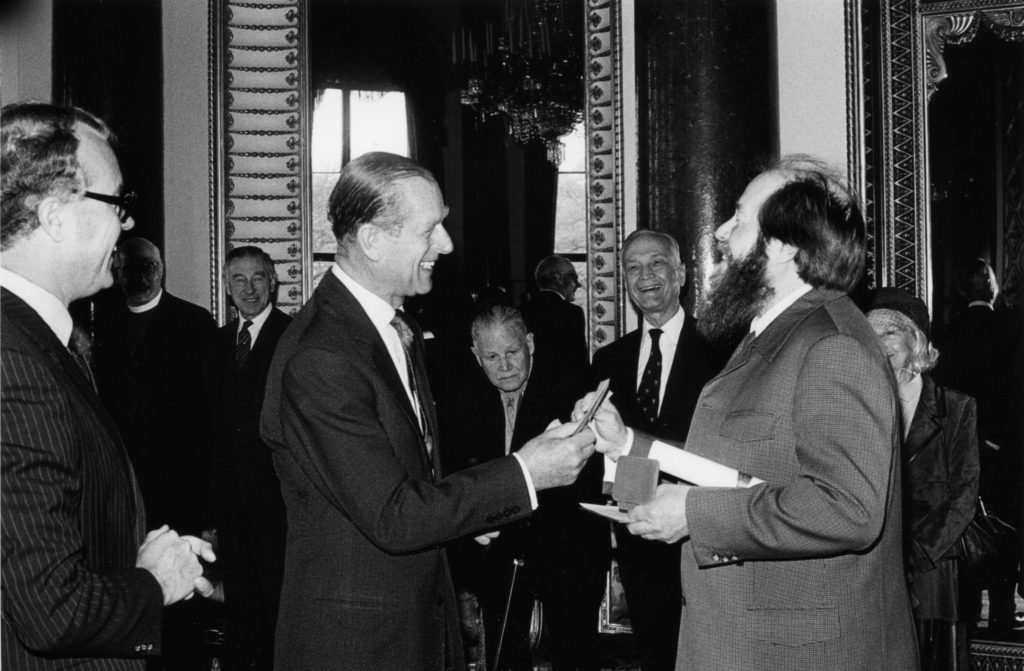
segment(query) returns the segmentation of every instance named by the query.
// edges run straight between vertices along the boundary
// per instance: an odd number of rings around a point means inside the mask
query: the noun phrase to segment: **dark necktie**
[[[428,454],[433,451],[433,437],[427,417],[427,407],[421,386],[426,379],[423,363],[419,358],[420,349],[416,342],[416,334],[411,323],[411,318],[405,315],[403,311],[398,310],[390,323],[397,332],[402,343],[405,354],[408,380],[411,392],[418,406],[420,427]]]
[[[660,351],[659,340],[663,330],[654,328],[649,330],[651,341],[651,351],[645,368],[642,375],[637,393],[637,403],[641,415],[651,427],[657,423],[662,369],[662,355]]]
[[[237,366],[240,368],[245,364],[251,352],[252,337],[249,329],[252,325],[252,320],[245,320],[242,325],[242,329],[238,335],[235,354]]]
[[[71,335],[68,346],[70,352],[95,391],[97,389],[92,367],[92,355],[91,351],[92,347],[92,340],[86,331],[78,326],[74,326]]]

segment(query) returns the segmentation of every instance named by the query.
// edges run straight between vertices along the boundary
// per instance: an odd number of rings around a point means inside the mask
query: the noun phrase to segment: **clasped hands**
[[[629,513],[628,529],[631,534],[640,536],[645,539],[673,543],[689,535],[686,511],[686,500],[691,486],[683,484],[661,484],[657,488],[654,498],[650,502],[636,506]],[[613,462],[627,452],[631,442],[630,435],[619,413],[611,403],[609,394],[590,423],[590,428],[595,437],[595,449]],[[582,418],[595,399],[597,395],[593,391],[577,401],[572,414],[574,421]]]
[[[136,567],[146,569],[157,579],[163,593],[164,605],[169,605],[184,599],[188,599],[198,592],[201,596],[208,597],[213,593],[214,588],[210,581],[203,577],[203,568],[199,558],[211,563],[217,559],[210,543],[194,536],[186,535],[182,536],[165,525],[149,532],[145,538],[137,553]]]

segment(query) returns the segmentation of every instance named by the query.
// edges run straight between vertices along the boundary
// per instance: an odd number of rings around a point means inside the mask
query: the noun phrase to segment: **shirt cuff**
[[[611,483],[614,483],[616,474],[616,462],[605,454],[603,461],[604,461],[604,473],[603,480],[605,484],[602,491],[606,494],[611,494]],[[631,428],[626,427],[627,436],[624,446],[618,457],[629,455],[634,441],[634,433]]]
[[[539,506],[536,489],[532,481],[532,478],[523,459],[517,454],[513,452],[512,455],[517,461],[524,475],[528,489],[532,510],[536,510]]]

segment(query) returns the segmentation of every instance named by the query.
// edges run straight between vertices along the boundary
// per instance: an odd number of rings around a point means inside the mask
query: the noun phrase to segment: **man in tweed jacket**
[[[670,542],[685,538],[681,571],[683,600],[677,668],[689,671],[753,669],[917,669],[914,635],[902,560],[898,405],[887,363],[866,320],[846,295],[861,277],[864,261],[864,225],[854,199],[820,164],[795,157],[756,177],[742,194],[734,216],[715,232],[721,256],[701,326],[712,339],[736,334],[738,328],[750,332],[720,374],[704,387],[686,442],[687,450],[765,480],[751,488],[720,488],[661,485],[652,501],[633,510],[628,529],[645,538]],[[599,449],[614,459],[624,453],[655,458],[666,446],[625,428],[609,404],[598,416]]]

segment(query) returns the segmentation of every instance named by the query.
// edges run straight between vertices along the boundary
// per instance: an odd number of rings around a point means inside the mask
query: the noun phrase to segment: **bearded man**
[[[677,669],[917,669],[914,633],[902,564],[898,401],[887,362],[867,321],[846,294],[858,283],[864,266],[864,223],[854,197],[824,165],[807,157],[793,157],[760,174],[745,188],[733,217],[714,233],[722,254],[700,325],[705,335],[718,339],[749,331],[722,371],[702,391],[686,441],[686,450],[765,480],[745,488],[692,487],[685,484],[660,485],[653,500],[630,512],[629,532],[666,543],[685,539],[681,554],[682,607]],[[654,457],[673,448],[625,427],[609,402],[596,417],[599,450],[613,460],[624,454]],[[586,407],[590,395],[577,404],[576,414]]]

